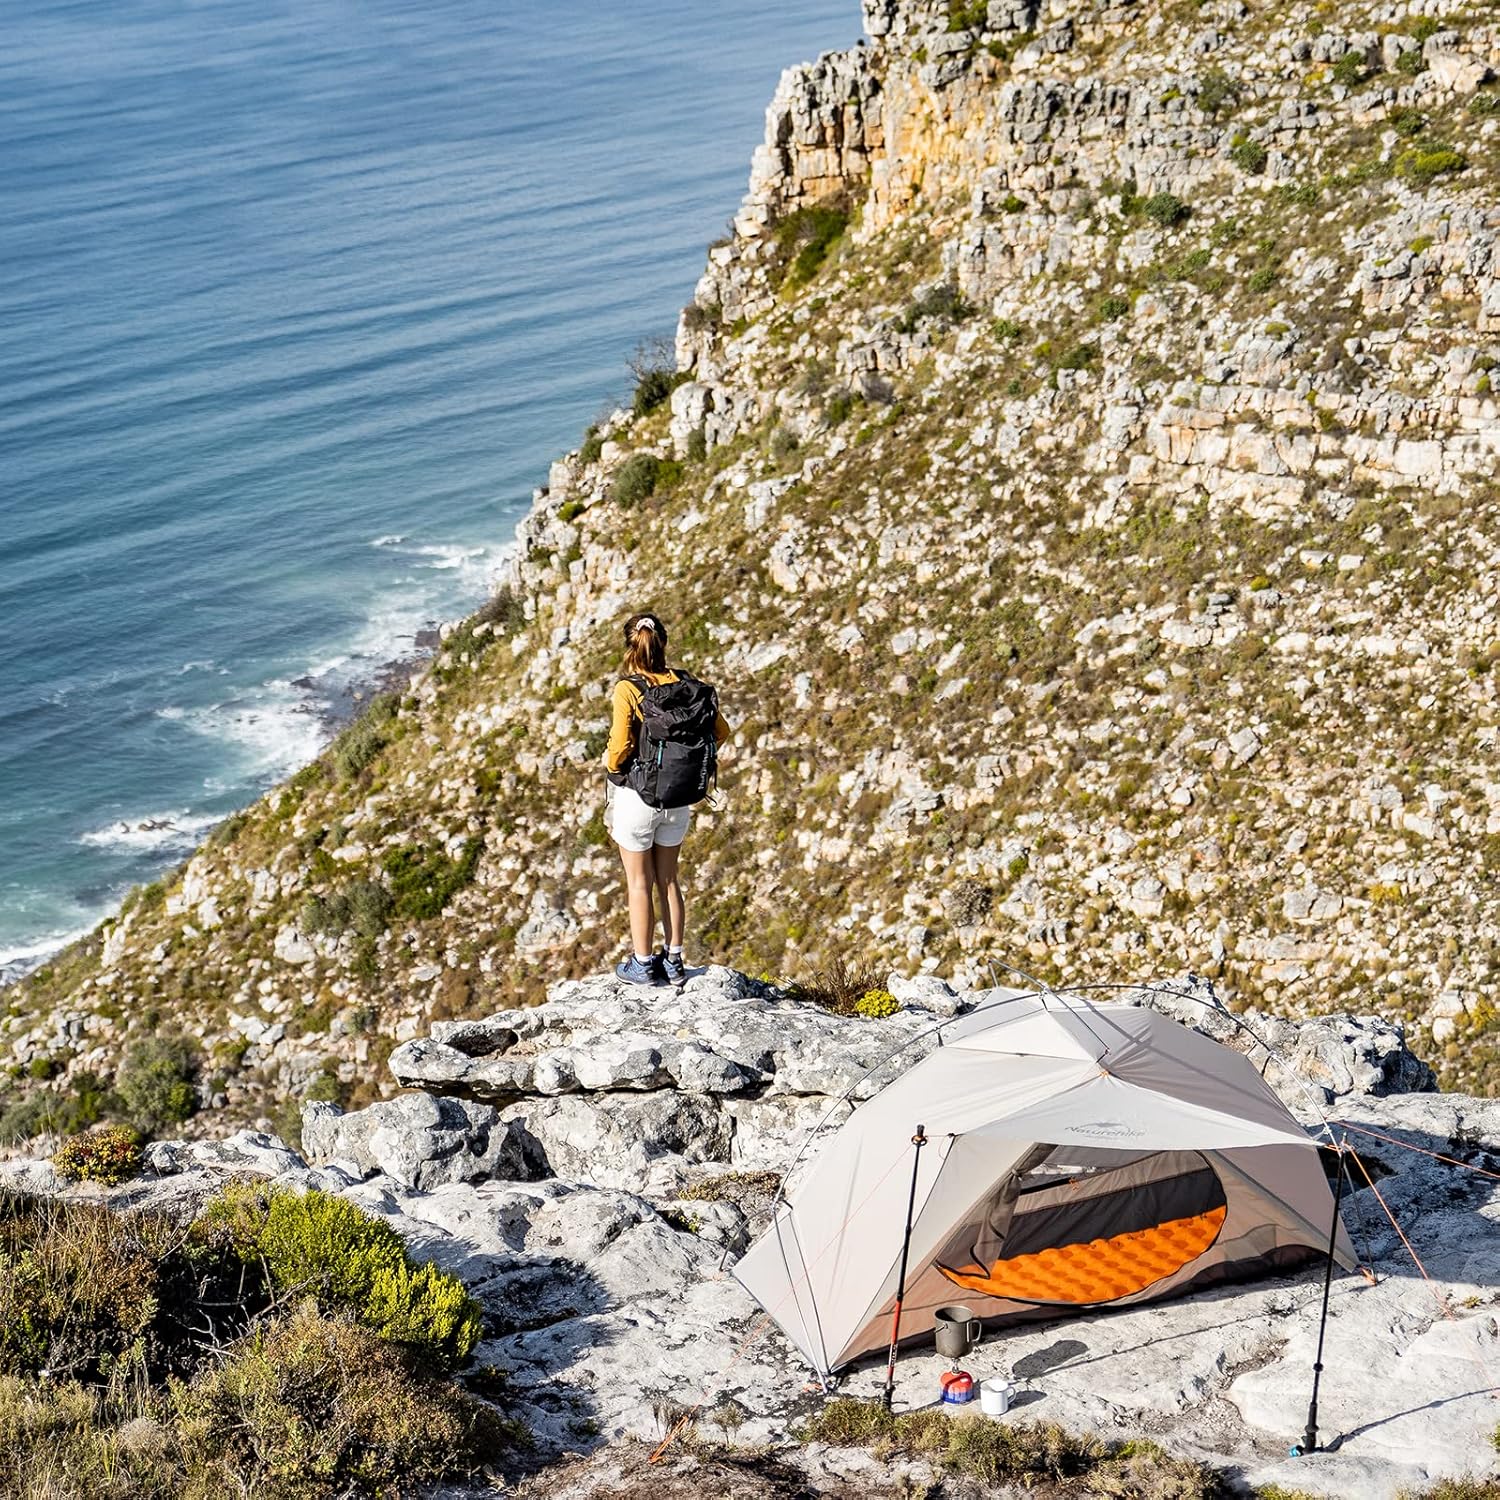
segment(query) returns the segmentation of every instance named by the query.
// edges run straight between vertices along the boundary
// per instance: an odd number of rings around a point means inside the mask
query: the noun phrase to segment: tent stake
[[[1325,1270],[1325,1277],[1312,1388],[1306,1428],[1302,1443],[1290,1449],[1292,1457],[1302,1456],[1319,1451],[1318,1436],[1318,1398],[1326,1328],[1344,1179],[1343,1158],[1346,1138],[1341,1138],[1338,1146],[1339,1168]]]
[[[900,1320],[905,1289],[910,1240],[912,1231],[921,1149],[927,1142],[924,1126],[918,1123],[912,1142],[914,1149],[912,1176],[899,1271],[886,1378],[883,1394],[883,1405],[887,1411],[891,1410],[893,1397]]]

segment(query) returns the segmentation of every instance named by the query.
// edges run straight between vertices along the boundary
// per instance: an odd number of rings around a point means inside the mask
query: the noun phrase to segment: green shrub
[[[1500,94],[1492,92],[1477,92],[1470,97],[1466,106],[1469,113],[1481,118],[1488,118],[1500,113]]]
[[[1267,165],[1269,154],[1266,147],[1259,142],[1246,138],[1241,138],[1231,147],[1230,156],[1235,165],[1248,174],[1259,175]]]
[[[187,1467],[201,1482],[222,1483],[221,1494],[240,1493],[243,1474],[260,1476],[268,1500],[335,1500],[336,1496],[397,1494],[469,1468],[480,1458],[498,1459],[518,1447],[516,1429],[455,1389],[435,1387],[418,1379],[395,1350],[356,1325],[303,1308],[239,1340],[223,1363],[171,1391],[171,1405]]]
[[[180,1123],[193,1115],[199,1102],[194,1084],[198,1069],[198,1053],[193,1043],[181,1035],[166,1035],[138,1041],[128,1050],[115,1081],[115,1093],[122,1115],[144,1135],[151,1135],[168,1125]]]
[[[774,234],[779,256],[785,266],[781,284],[790,288],[805,284],[815,276],[834,246],[847,230],[850,218],[847,208],[832,203],[799,210],[777,223]]]
[[[689,461],[697,463],[705,460],[708,453],[708,444],[705,429],[697,428],[690,434],[687,442],[686,455]]]
[[[1206,73],[1200,83],[1198,94],[1198,106],[1206,113],[1215,118],[1225,109],[1237,103],[1239,98],[1238,86],[1228,73],[1221,69],[1215,68]]]
[[[354,780],[373,762],[390,741],[389,727],[395,718],[399,707],[399,694],[383,693],[373,698],[363,713],[336,738],[329,752],[335,768],[345,780]]]
[[[1275,268],[1267,266],[1258,268],[1249,275],[1247,283],[1249,290],[1256,294],[1263,294],[1275,286],[1279,278],[1279,273]]]
[[[72,1181],[92,1181],[115,1186],[136,1175],[142,1166],[141,1140],[136,1131],[128,1125],[109,1125],[69,1137],[53,1155],[53,1164],[60,1176]]]
[[[884,1019],[896,1014],[901,1008],[889,990],[877,988],[873,988],[866,991],[855,1004],[854,1009],[857,1014],[868,1019]]]
[[[1004,213],[1013,214],[1024,211],[1027,206],[1024,200],[1011,191],[1002,202],[1000,206]]]
[[[1190,215],[1191,211],[1188,205],[1176,195],[1169,192],[1163,192],[1152,195],[1141,206],[1141,211],[1155,223],[1164,228],[1173,227],[1185,221]]]
[[[1396,71],[1406,76],[1414,77],[1426,71],[1427,64],[1420,47],[1402,52],[1398,57],[1395,64]]]
[[[384,857],[383,866],[390,879],[393,908],[398,916],[413,920],[427,920],[440,915],[454,895],[472,882],[483,847],[482,839],[470,838],[464,842],[461,854],[455,859],[442,850],[424,846],[407,846],[391,851]]]
[[[1369,67],[1364,53],[1350,49],[1332,67],[1332,77],[1338,84],[1351,89],[1359,85],[1369,76]]]
[[[1025,332],[1023,325],[1009,318],[997,318],[992,325],[992,331],[997,339],[1006,343],[1013,343],[1019,341],[1024,336]]]
[[[304,931],[325,933],[335,937],[352,930],[361,937],[376,938],[387,929],[393,905],[391,893],[378,881],[355,880],[323,897],[313,897],[303,904],[299,917],[299,925]]]
[[[642,452],[634,454],[624,462],[614,476],[611,487],[611,497],[620,507],[629,508],[647,499],[657,487],[662,462],[654,455]]]
[[[631,409],[636,417],[646,416],[666,401],[677,387],[689,378],[688,374],[665,366],[653,366],[647,365],[638,370]]]
[[[1410,139],[1420,135],[1427,124],[1426,116],[1419,110],[1406,107],[1398,107],[1390,112],[1389,123],[1399,136]]]
[[[262,1265],[275,1289],[314,1297],[326,1310],[345,1310],[382,1337],[407,1346],[442,1369],[463,1363],[481,1336],[481,1313],[457,1278],[428,1264],[411,1261],[397,1232],[344,1199],[313,1190],[301,1195],[284,1189],[234,1183],[207,1204],[193,1228],[199,1242],[227,1250],[247,1263]]]
[[[558,519],[565,523],[569,523],[585,512],[588,507],[583,500],[573,499],[564,502],[558,509]]]
[[[854,393],[846,389],[837,391],[827,402],[823,409],[823,420],[830,427],[841,425],[853,412],[858,400]]]
[[[896,330],[906,334],[912,333],[923,320],[932,319],[946,325],[965,320],[972,315],[974,310],[954,284],[943,283],[926,291],[912,302],[895,323]]]
[[[604,440],[596,425],[588,427],[579,451],[579,461],[585,465],[591,465],[597,462],[602,452]]]
[[[1460,152],[1444,144],[1427,142],[1402,153],[1396,161],[1396,173],[1404,179],[1420,186],[1426,186],[1439,177],[1464,171],[1468,162]]]
[[[948,32],[953,33],[984,30],[987,26],[988,0],[950,0],[948,11]]]
[[[152,1236],[156,1221],[117,1215],[98,1205],[65,1203],[6,1192],[0,1194],[0,1372],[11,1374],[51,1371],[55,1377],[96,1376],[139,1347],[158,1312],[158,1280]]]
[[[1081,344],[1071,348],[1062,354],[1056,361],[1056,368],[1064,370],[1082,370],[1091,368],[1097,361],[1099,352],[1097,345],[1091,344]]]
[[[473,1476],[479,1465],[505,1461],[533,1444],[525,1429],[451,1386],[426,1379],[393,1347],[346,1320],[328,1319],[305,1307],[266,1323],[193,1373],[153,1388],[118,1383],[90,1386],[71,1379],[0,1376],[0,1493],[12,1500],[212,1500],[231,1495],[247,1500],[374,1500]]]
[[[1095,307],[1095,320],[1099,322],[1117,321],[1130,313],[1132,304],[1128,298],[1114,295],[1103,298]]]

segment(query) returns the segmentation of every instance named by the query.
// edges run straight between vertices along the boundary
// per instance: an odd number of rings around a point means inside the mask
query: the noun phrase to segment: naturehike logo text
[[[1073,1133],[1097,1138],[1120,1139],[1136,1138],[1144,1135],[1145,1131],[1122,1122],[1101,1120],[1072,1126]]]

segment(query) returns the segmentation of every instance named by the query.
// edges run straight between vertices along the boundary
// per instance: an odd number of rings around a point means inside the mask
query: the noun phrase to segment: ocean
[[[0,0],[6,43],[0,62],[0,698],[0,969],[11,971],[95,923],[127,888],[182,860],[212,824],[317,753],[333,708],[432,625],[480,602],[547,463],[628,390],[626,359],[642,338],[668,333],[741,193],[781,67],[856,38],[855,0],[647,0],[640,5],[368,0]]]

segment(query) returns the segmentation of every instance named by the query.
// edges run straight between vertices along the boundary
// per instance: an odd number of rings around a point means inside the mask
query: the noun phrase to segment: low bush
[[[892,994],[887,989],[873,988],[866,991],[855,1004],[854,1009],[857,1014],[868,1019],[885,1019],[897,1013],[901,1007]]]
[[[301,909],[299,924],[304,931],[324,933],[335,937],[352,930],[361,937],[376,938],[387,929],[393,905],[392,895],[380,882],[356,879],[324,896],[310,898]]]
[[[825,204],[799,210],[783,219],[775,227],[775,239],[779,256],[783,264],[782,285],[794,288],[811,280],[822,266],[834,246],[846,231],[851,217],[846,207],[836,204]]]
[[[633,414],[637,417],[646,416],[667,401],[674,389],[690,377],[686,374],[664,365],[648,365],[638,370],[632,401]]]
[[[427,920],[440,915],[454,895],[472,882],[483,847],[482,839],[466,839],[459,857],[454,858],[442,850],[424,846],[406,846],[389,852],[384,858],[383,866],[390,880],[392,906],[396,914],[409,920]]]
[[[199,1103],[195,1084],[199,1063],[198,1053],[192,1042],[180,1035],[165,1035],[136,1042],[127,1052],[115,1081],[114,1092],[122,1116],[144,1135],[151,1136],[164,1127],[184,1121],[194,1113]]]
[[[1238,103],[1240,94],[1238,85],[1226,71],[1220,68],[1215,68],[1206,72],[1200,83],[1197,98],[1198,107],[1214,119]]]
[[[626,460],[615,474],[611,487],[611,497],[617,505],[626,508],[633,507],[648,498],[657,488],[662,461],[650,453],[636,453]]]
[[[841,389],[832,395],[823,408],[823,421],[832,428],[841,425],[854,411],[859,399],[851,390]]]
[[[481,1332],[480,1311],[456,1278],[425,1263],[412,1262],[395,1230],[341,1198],[315,1191],[302,1194],[250,1185],[232,1185],[206,1206],[193,1228],[198,1242],[261,1267],[277,1291],[314,1296],[325,1309],[348,1312],[380,1336],[405,1345],[440,1368],[453,1368],[469,1356]]]
[[[239,1340],[222,1364],[208,1369],[190,1384],[174,1386],[171,1396],[177,1443],[190,1471],[221,1480],[224,1494],[239,1492],[239,1475],[259,1475],[267,1494],[313,1497],[392,1493],[471,1467],[482,1452],[494,1458],[515,1445],[513,1432],[501,1434],[499,1418],[457,1390],[421,1382],[397,1351],[351,1321],[323,1316],[307,1306]]]
[[[588,428],[579,451],[579,461],[585,465],[592,465],[598,461],[602,452],[604,438],[595,425]]]
[[[931,320],[947,325],[966,320],[975,311],[954,284],[943,283],[927,290],[914,300],[896,321],[895,328],[903,334],[912,334],[922,321]]]
[[[329,755],[338,774],[346,780],[356,779],[377,757],[391,740],[390,728],[399,708],[399,694],[382,692],[372,699],[362,714],[337,737],[330,748]]]
[[[533,1445],[524,1428],[452,1386],[426,1379],[393,1347],[348,1320],[324,1317],[306,1305],[234,1341],[193,1376],[146,1389],[0,1376],[0,1493],[15,1500],[47,1500],[86,1495],[92,1500],[203,1500],[230,1495],[252,1500],[367,1500],[473,1476],[483,1465],[504,1462]]]
[[[133,1177],[140,1171],[142,1160],[140,1136],[129,1125],[108,1125],[72,1136],[61,1145],[53,1157],[53,1164],[60,1176],[71,1181],[92,1181],[107,1185],[116,1185]]]
[[[1101,298],[1095,309],[1096,321],[1103,322],[1116,321],[1130,314],[1132,304],[1129,299],[1118,295]]]
[[[164,1225],[144,1217],[126,1218],[95,1204],[68,1204],[7,1192],[0,1195],[0,1374],[35,1374],[45,1369],[57,1378],[97,1378],[133,1352],[139,1355],[158,1310],[157,1252],[165,1238]]]
[[[1419,186],[1426,186],[1438,178],[1464,171],[1468,160],[1458,151],[1444,144],[1427,142],[1404,152],[1396,159],[1396,175]]]
[[[1141,205],[1141,212],[1159,226],[1169,229],[1183,222],[1191,215],[1191,209],[1181,198],[1169,192],[1160,192],[1145,200]]]
[[[1251,175],[1257,175],[1264,171],[1269,159],[1268,149],[1260,142],[1245,138],[1241,138],[1231,147],[1230,154],[1231,159],[1240,170]]]
[[[794,998],[843,1014],[854,1014],[861,999],[868,993],[880,988],[880,976],[869,965],[857,962],[852,965],[841,956],[836,956],[824,967],[816,971],[809,981],[794,984],[790,988]]]
[[[948,31],[954,33],[984,30],[988,23],[988,0],[950,0],[948,11]]]
[[[1350,49],[1332,67],[1332,79],[1343,87],[1352,89],[1362,83],[1371,74],[1364,52]]]

